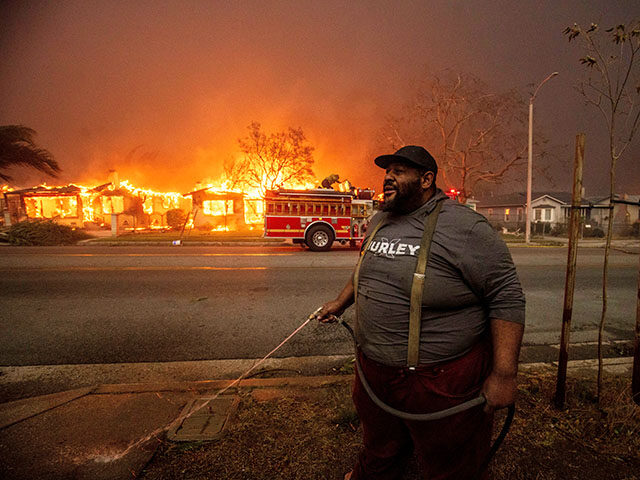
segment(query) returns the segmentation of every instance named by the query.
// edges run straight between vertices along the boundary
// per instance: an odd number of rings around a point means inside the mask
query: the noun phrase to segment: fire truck
[[[275,191],[267,191],[265,197],[265,237],[291,239],[295,243],[304,244],[314,251],[329,251],[334,241],[339,241],[344,244],[348,242],[353,246],[364,237],[365,230],[373,211],[373,190],[361,190],[356,193],[339,192],[332,189],[292,190],[280,189]]]

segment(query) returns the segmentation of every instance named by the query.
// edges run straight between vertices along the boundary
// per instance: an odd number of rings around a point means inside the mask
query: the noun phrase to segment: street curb
[[[603,368],[616,371],[633,367],[633,357],[618,357],[614,358],[603,358]],[[587,359],[585,360],[573,360],[568,362],[567,368],[571,370],[586,369],[598,369],[598,359]],[[540,368],[557,368],[558,364],[557,360],[552,362],[534,362],[519,365],[522,370],[534,370]]]
[[[169,241],[156,241],[130,242],[124,241],[120,242],[114,241],[91,241],[84,243],[78,243],[77,245],[94,247],[95,246],[107,246],[111,247],[124,246],[173,246],[177,248],[187,246],[217,246],[238,247],[259,246],[263,247],[284,245],[284,242],[272,242],[258,241],[254,242],[248,241],[231,241],[191,242],[190,241],[184,242],[180,245],[174,245]]]
[[[147,362],[104,364],[82,364],[0,367],[0,388],[26,382],[30,384],[48,382],[60,377],[85,380],[85,384],[70,385],[63,391],[95,385],[116,384],[149,384],[164,383],[167,378],[173,379],[173,383],[235,379],[254,366],[259,359],[222,359],[218,360],[182,361],[151,363]],[[306,356],[302,357],[269,357],[253,375],[276,371],[285,372],[289,371],[296,375],[313,376],[335,371],[353,358],[353,354],[339,355]],[[123,375],[124,370],[127,374]]]
[[[191,391],[200,394],[222,389],[236,381],[232,379],[226,380],[215,380],[184,382],[173,382],[149,384],[112,384],[96,386],[91,393],[96,395],[103,394],[121,394],[180,391]],[[318,388],[333,384],[351,380],[351,374],[337,375],[304,376],[296,377],[254,378],[244,379],[231,389],[248,388],[299,387]]]

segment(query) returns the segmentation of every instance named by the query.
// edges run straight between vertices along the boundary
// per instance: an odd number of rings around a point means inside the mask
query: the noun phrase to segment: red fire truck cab
[[[312,251],[326,251],[330,249],[334,241],[349,242],[352,246],[363,238],[369,220],[373,212],[373,191],[367,190],[362,191],[355,197],[352,193],[341,192],[330,189],[296,190],[281,190],[267,191],[265,197],[265,223],[264,236],[272,238],[290,238],[295,243],[305,243]]]

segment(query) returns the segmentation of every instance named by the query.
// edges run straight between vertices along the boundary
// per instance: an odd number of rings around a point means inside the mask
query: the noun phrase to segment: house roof
[[[50,187],[45,185],[41,185],[18,190],[14,190],[3,192],[8,194],[31,195],[74,195],[87,190],[95,193],[99,193],[111,186],[111,182],[110,182],[88,189],[72,184],[73,183],[63,186]]]
[[[81,192],[81,188],[75,185],[71,184],[70,185],[59,187],[52,187],[40,186],[6,192],[8,194],[31,195],[75,195]]]
[[[210,199],[218,199],[222,200],[227,199],[238,199],[243,198],[247,195],[245,193],[233,192],[219,192],[211,191],[209,187],[182,194],[185,197],[190,196],[194,196],[198,194],[203,195]]]
[[[615,194],[614,197],[615,199],[623,202],[629,204],[633,204],[640,203],[640,195],[634,194]],[[590,197],[590,201],[593,205],[598,206],[609,207],[609,195],[606,196]]]
[[[479,208],[494,207],[524,207],[526,203],[526,192],[514,192],[516,193],[494,196],[482,197],[477,199]],[[532,201],[536,200],[546,195],[556,199],[562,203],[564,198],[568,195],[569,203],[570,201],[571,195],[564,192],[532,192]]]
[[[491,197],[485,197],[478,199],[478,208],[507,207],[524,207],[526,204],[526,196],[525,192],[518,192],[510,194]],[[558,203],[565,205],[570,205],[572,201],[572,194],[568,192],[532,192],[532,203],[540,200],[546,197],[548,199],[553,200]],[[589,203],[584,197],[581,202],[583,205]],[[537,205],[537,207],[541,207],[543,205]],[[550,206],[554,205],[546,205]]]
[[[510,194],[489,197],[477,198],[477,205],[479,208],[508,206],[523,206],[526,202],[526,195],[523,193],[514,193]]]

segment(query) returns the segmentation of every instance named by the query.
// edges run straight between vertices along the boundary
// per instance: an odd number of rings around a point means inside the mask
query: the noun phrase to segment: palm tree
[[[56,178],[61,169],[55,160],[50,152],[36,145],[33,138],[36,134],[35,130],[22,125],[6,125],[0,127],[0,178],[6,181],[10,181],[11,177],[3,171],[10,167],[20,165],[30,167],[45,173]]]

